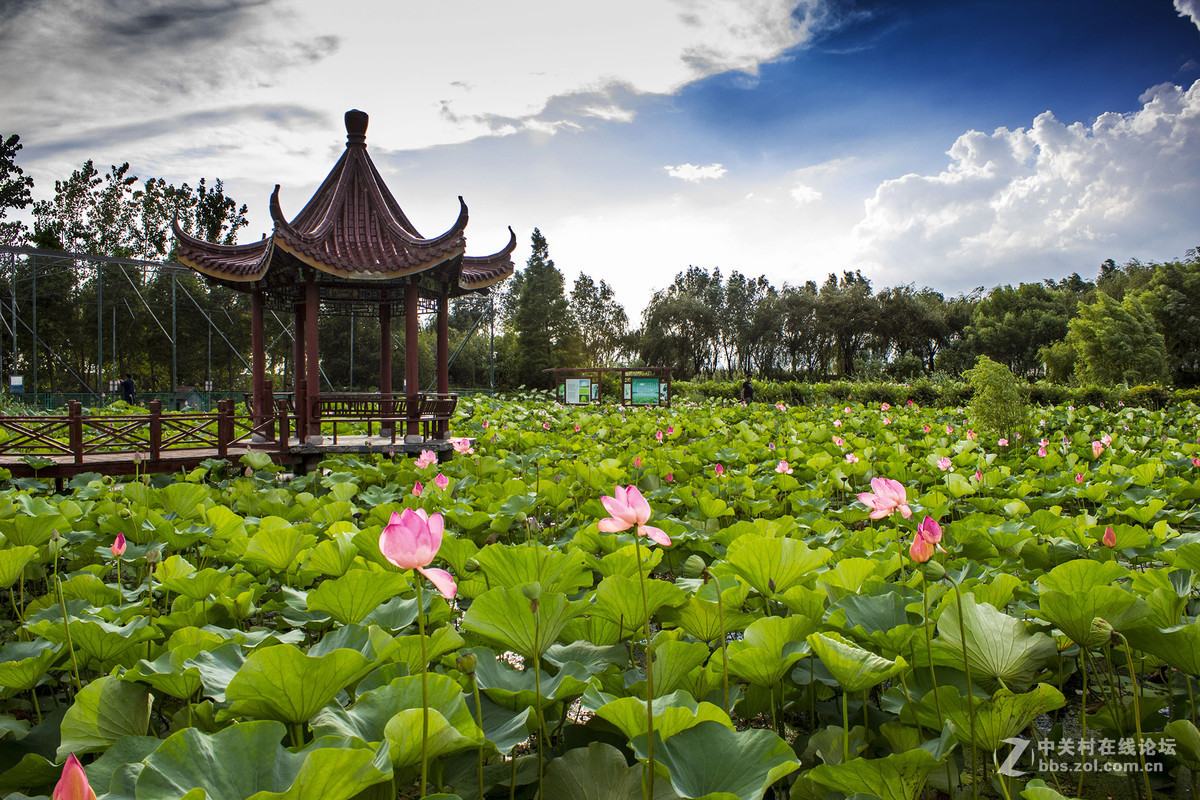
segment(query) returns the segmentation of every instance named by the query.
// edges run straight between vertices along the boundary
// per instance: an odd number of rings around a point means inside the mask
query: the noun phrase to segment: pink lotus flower
[[[793,474],[794,469],[789,466],[787,461],[780,461],[775,470],[777,473],[784,474]]]
[[[669,426],[666,431],[666,435],[671,435],[675,432],[673,426]]]
[[[1192,459],[1192,465],[1195,466],[1200,466],[1200,457],[1196,457]]]
[[[580,432],[581,429],[579,425],[577,424],[575,425],[574,426],[574,432]]]
[[[983,476],[981,472],[977,470],[974,475],[974,477],[977,482],[982,480]]]
[[[76,756],[72,753],[65,762],[61,776],[53,791],[52,800],[96,800],[96,795],[90,786],[85,771]]]
[[[836,446],[840,447],[844,446],[844,440],[840,437],[835,436],[832,441]]]
[[[774,450],[776,446],[773,442],[769,442],[768,445],[768,449],[770,450]]]
[[[1044,438],[1039,441],[1039,446],[1043,448],[1047,447],[1050,443],[1047,439]]]
[[[419,469],[423,469],[437,463],[437,456],[435,452],[431,450],[422,450],[418,458],[415,460],[414,465]]]
[[[473,454],[474,450],[470,443],[469,439],[465,437],[456,437],[449,440],[456,453],[463,454]]]
[[[639,468],[642,466],[642,462],[640,456],[636,456],[634,460],[634,466],[635,468]]]
[[[945,471],[950,470],[952,466],[951,460],[948,457],[944,456],[937,461],[937,465],[940,471]]]
[[[833,423],[834,427],[840,427],[842,423],[840,419],[836,419]]]
[[[672,542],[665,532],[655,527],[646,525],[651,515],[650,506],[635,486],[622,487],[616,486],[614,492],[614,496],[602,496],[601,501],[612,517],[601,519],[597,524],[600,531],[608,533],[620,532],[636,526],[637,536],[644,536],[663,546],[669,546]]]
[[[910,557],[917,563],[927,562],[933,555],[936,549],[940,549],[939,543],[942,537],[942,533],[939,524],[928,515],[919,525],[910,548]]]
[[[656,440],[660,442],[663,441],[664,435],[662,430],[657,430],[655,436]]]
[[[486,430],[489,426],[489,422],[487,421],[482,421],[482,427]]]
[[[946,433],[949,434],[953,433],[954,428],[950,425],[948,424],[946,427]]]
[[[881,411],[886,411],[890,409],[891,407],[889,403],[885,402],[881,404]]]
[[[420,497],[423,491],[423,487],[420,481],[416,481],[411,491],[412,495],[416,497]]]
[[[1111,526],[1106,526],[1105,532],[1102,538],[1102,543],[1108,547],[1115,547],[1116,543],[1116,538],[1114,530]]]
[[[1112,439],[1111,435],[1105,434],[1100,438],[1101,443],[1107,446],[1111,445]]]
[[[850,407],[845,407],[844,409],[844,413],[848,415],[852,412]]]
[[[1077,473],[1075,476],[1075,483],[1080,484],[1084,481],[1084,477],[1081,473]]]
[[[665,476],[665,480],[668,482],[673,482],[673,474],[672,472],[668,472]]]
[[[1092,442],[1091,445],[1094,458],[1098,458],[1104,450],[1104,446],[1101,442],[1097,440]]]
[[[977,439],[978,434],[973,430],[969,429],[966,434],[967,440],[973,440]]]
[[[1038,457],[1047,457],[1047,452],[1044,446],[1040,446],[1038,450]]]
[[[715,475],[718,477],[722,476],[724,472],[724,468],[722,464],[717,463],[714,469]]]
[[[437,488],[442,491],[445,491],[449,485],[449,479],[444,474],[440,473],[436,476],[434,482]]]
[[[857,463],[860,459],[852,452],[846,454],[845,459],[847,463]]]
[[[119,533],[110,548],[112,553],[115,557],[119,557],[123,555],[126,550],[127,543],[123,533]]]
[[[907,503],[905,487],[897,481],[885,478],[872,478],[871,484],[872,492],[859,493],[857,499],[872,510],[870,515],[871,519],[880,519],[889,515],[898,510],[905,519],[909,518],[912,513]]]
[[[542,425],[543,430],[550,430],[550,426],[548,422],[544,422]]]
[[[927,424],[923,426],[923,431],[924,433],[928,433],[931,431],[931,427]]]
[[[891,422],[890,418],[886,417],[883,418],[882,424],[886,426],[891,424]]]
[[[914,405],[914,401],[912,399],[908,399],[906,405],[910,407]]]
[[[786,411],[786,406],[781,402],[775,403],[775,407],[781,412]]]
[[[444,523],[441,513],[429,515],[422,509],[405,509],[402,515],[393,511],[388,524],[380,533],[379,546],[381,554],[392,564],[402,569],[414,569],[430,580],[446,600],[454,597],[457,587],[451,575],[443,569],[427,568],[439,550],[442,540]]]
[[[1005,438],[999,438],[997,442],[998,446],[1003,447],[1008,446],[1008,440]]]

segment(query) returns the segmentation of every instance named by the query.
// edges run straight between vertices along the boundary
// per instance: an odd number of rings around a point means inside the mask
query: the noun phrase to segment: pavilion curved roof
[[[513,274],[511,255],[517,244],[512,228],[506,248],[487,256],[465,256],[468,209],[461,196],[459,216],[446,232],[430,238],[423,237],[400,208],[366,151],[365,136],[369,116],[353,109],[346,113],[347,145],[344,153],[305,207],[289,222],[281,208],[277,184],[269,202],[274,228],[260,241],[242,245],[216,245],[182,232],[177,221],[172,225],[177,241],[176,259],[216,282],[246,291],[259,282],[263,285],[294,283],[300,277],[297,261],[322,273],[360,285],[384,285],[429,279],[448,288],[451,296],[485,290]]]

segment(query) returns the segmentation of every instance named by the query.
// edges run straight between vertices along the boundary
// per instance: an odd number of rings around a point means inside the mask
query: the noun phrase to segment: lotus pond
[[[48,796],[74,753],[100,798],[553,798],[557,800],[837,798],[1190,796],[1200,762],[1196,701],[1200,664],[1200,452],[1197,408],[1042,408],[1024,439],[1005,442],[972,427],[962,410],[850,406],[831,408],[689,406],[621,412],[479,399],[464,401],[453,429],[475,445],[448,462],[329,458],[315,474],[291,478],[255,454],[174,476],[122,480],[80,475],[63,495],[33,481],[5,489],[0,504],[0,588],[4,589],[0,673],[0,794]],[[406,523],[446,529],[430,568],[447,570],[457,585],[450,600],[418,571],[397,567],[380,549],[381,532],[407,508]]]

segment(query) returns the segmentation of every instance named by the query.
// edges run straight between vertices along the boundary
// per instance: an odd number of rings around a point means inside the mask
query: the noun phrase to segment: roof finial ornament
[[[352,147],[356,146],[365,148],[365,136],[368,125],[368,113],[353,108],[345,113],[345,125],[347,133],[347,146]]]

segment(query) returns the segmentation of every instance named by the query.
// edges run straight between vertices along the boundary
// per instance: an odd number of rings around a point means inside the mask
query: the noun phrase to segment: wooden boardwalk
[[[274,413],[257,420],[250,414],[236,414],[232,401],[222,401],[216,413],[162,414],[161,405],[154,401],[148,415],[84,416],[79,402],[70,404],[66,416],[0,416],[0,467],[16,478],[52,478],[58,483],[83,473],[122,475],[174,472],[193,469],[209,459],[225,459],[235,463],[247,450],[267,453],[275,463],[302,473],[312,468],[325,456],[333,454],[381,454],[404,457],[431,449],[443,460],[453,455],[452,443],[445,438],[445,427],[427,430],[419,441],[403,441],[406,417],[356,416],[324,417],[331,432],[319,444],[303,441],[289,435],[292,417],[282,402]],[[375,436],[359,433],[365,422],[367,431],[374,427]]]

